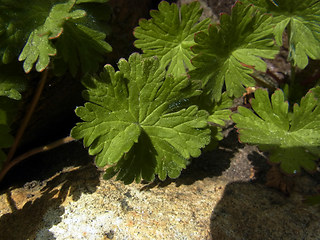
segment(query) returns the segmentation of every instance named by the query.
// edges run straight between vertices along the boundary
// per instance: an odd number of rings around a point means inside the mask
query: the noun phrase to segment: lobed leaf
[[[57,40],[56,47],[57,47],[58,55],[55,63],[58,68],[59,74],[63,74],[66,70],[67,66],[72,75],[75,77],[80,67],[83,73],[87,73],[94,72],[98,70],[99,64],[104,59],[104,55],[112,50],[111,46],[105,41],[106,35],[102,32],[97,31],[80,24],[76,24],[70,21],[64,24],[64,32],[61,37]]]
[[[51,6],[52,1],[32,0],[32,4],[30,4],[30,1],[20,1],[18,5],[16,1],[8,0],[0,0],[0,55],[2,63],[7,64],[11,62],[17,58],[21,52],[21,48],[22,49],[31,32],[44,22],[46,17],[44,13],[50,12]]]
[[[26,73],[30,72],[32,68],[34,63],[36,62],[36,70],[40,72],[44,70],[48,65],[50,61],[50,56],[56,55],[56,50],[50,41],[51,39],[58,38],[61,34],[63,30],[63,24],[66,20],[74,18],[80,18],[85,16],[85,11],[78,10],[71,12],[70,11],[75,3],[75,0],[69,0],[68,2],[64,3],[57,4],[53,6],[48,16],[43,25],[34,30],[30,35],[26,44],[21,53],[19,57],[19,61],[25,61],[23,66]]]
[[[277,44],[281,46],[283,34],[286,28],[288,29],[289,49],[289,53],[288,57],[290,61],[292,60],[295,65],[302,69],[306,67],[308,63],[308,58],[315,59],[320,59],[320,2],[317,0],[297,0],[293,1],[289,0],[276,0],[272,1],[268,0],[245,0],[244,2],[256,5],[261,11],[272,14],[274,17],[273,25],[275,25],[274,30],[275,37]]]
[[[320,108],[317,100],[312,92],[307,93],[305,97],[301,99],[300,106],[295,104],[292,113],[288,112],[288,103],[284,101],[284,95],[281,90],[277,90],[272,96],[270,102],[267,90],[258,89],[255,93],[255,99],[252,99],[252,107],[255,112],[243,107],[238,107],[238,113],[232,115],[232,118],[235,123],[239,131],[241,141],[252,144],[258,144],[264,150],[270,151],[270,161],[280,164],[281,168],[288,173],[295,173],[300,171],[301,167],[309,171],[315,170],[316,165],[314,161],[320,156]]]
[[[208,113],[193,106],[173,110],[169,107],[174,103],[197,94],[185,91],[190,85],[189,79],[185,76],[178,77],[166,76],[165,70],[160,67],[160,61],[156,58],[142,58],[140,54],[135,53],[130,56],[128,61],[121,59],[118,64],[119,71],[115,72],[112,66],[106,64],[105,71],[98,77],[92,77],[84,82],[87,89],[84,93],[84,97],[89,101],[84,106],[76,108],[76,113],[84,122],[79,123],[72,129],[71,134],[74,138],[79,139],[83,138],[84,145],[89,148],[89,153],[96,156],[97,166],[112,165],[106,173],[106,179],[117,174],[117,178],[129,183],[135,180],[139,182],[141,178],[151,181],[156,173],[162,181],[168,176],[173,178],[178,177],[190,158],[199,156],[203,147],[210,142],[210,131],[207,127],[207,121]]]
[[[57,0],[45,1],[39,0],[23,1],[18,4],[11,0],[0,0],[0,56],[3,63],[7,64],[19,57],[20,61],[24,61],[24,70],[28,73],[36,62],[36,70],[41,71],[50,63],[51,56],[55,56],[54,70],[56,74],[61,75],[65,73],[69,68],[74,77],[79,71],[80,66],[82,69],[82,73],[86,73],[96,71],[100,63],[107,52],[111,51],[110,45],[104,41],[106,34],[109,30],[108,25],[108,21],[110,14],[110,7],[106,4],[107,0],[85,0],[81,1],[69,0]]]
[[[192,103],[196,105],[201,109],[206,110],[209,114],[207,121],[208,121],[211,131],[211,139],[210,144],[206,146],[205,150],[207,151],[214,150],[218,145],[218,141],[223,139],[222,131],[222,127],[224,127],[226,121],[230,120],[231,111],[230,109],[233,104],[233,99],[229,98],[225,91],[222,95],[220,100],[216,102],[216,101],[212,102],[209,96],[203,94],[196,98],[192,98]]]
[[[134,30],[134,35],[137,39],[134,44],[137,48],[141,48],[145,57],[156,56],[160,59],[161,66],[168,69],[167,74],[172,74],[176,76],[186,73],[186,70],[194,69],[190,61],[190,60],[194,55],[189,48],[194,44],[194,34],[202,30],[206,30],[209,23],[210,23],[210,19],[208,19],[198,22],[202,12],[199,2],[193,2],[190,4],[183,4],[179,10],[176,4],[170,4],[164,0],[158,6],[159,10],[149,12],[152,18],[148,20],[143,19],[139,21],[139,26]]]
[[[191,61],[196,68],[189,73],[193,79],[202,79],[206,87],[206,92],[216,101],[220,101],[222,89],[225,84],[228,96],[240,97],[244,91],[246,87],[253,86],[255,83],[254,79],[249,75],[253,73],[253,69],[264,72],[266,69],[266,64],[261,58],[273,58],[278,52],[278,47],[274,46],[272,35],[273,30],[271,22],[272,18],[270,15],[262,14],[253,7],[237,2],[232,9],[231,15],[221,14],[219,25],[210,25],[208,33],[202,32],[196,34],[195,39],[196,45],[192,47],[192,51],[197,55]]]
[[[318,100],[319,105],[320,103],[320,86],[317,86],[311,89],[310,90]]]
[[[0,96],[4,96],[15,100],[20,100],[21,98],[21,92],[22,92],[26,89],[26,85],[25,80],[23,77],[23,72],[18,70],[20,69],[18,65],[16,64],[9,64],[5,65],[0,65]]]
[[[210,104],[210,109],[206,108],[204,109],[208,109],[209,114],[208,121],[212,123],[217,124],[221,126],[225,126],[225,121],[230,120],[231,111],[230,109],[233,104],[233,100],[229,97],[227,96],[226,92],[224,92],[221,97],[221,99],[217,102],[212,103],[214,104]]]

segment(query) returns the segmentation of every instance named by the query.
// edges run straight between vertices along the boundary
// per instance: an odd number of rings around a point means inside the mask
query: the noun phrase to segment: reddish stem
[[[61,145],[75,140],[73,138],[69,136],[64,138],[63,138],[56,141],[47,145],[36,148],[29,151],[17,157],[11,161],[10,162],[6,162],[6,164],[2,169],[0,173],[0,183],[4,177],[11,168],[18,164],[22,161],[30,157],[31,156],[41,152],[47,151],[57,147]]]

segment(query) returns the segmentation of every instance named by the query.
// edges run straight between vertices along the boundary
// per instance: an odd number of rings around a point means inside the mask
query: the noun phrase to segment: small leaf
[[[112,50],[111,46],[105,41],[106,34],[89,28],[83,25],[69,22],[64,25],[64,31],[61,37],[57,41],[56,45],[58,52],[57,58],[61,55],[61,59],[56,59],[63,62],[58,63],[66,67],[67,63],[69,65],[69,69],[72,75],[75,77],[80,66],[83,73],[88,73],[98,71],[99,63],[104,60],[103,56]]]
[[[23,71],[20,71],[20,66],[16,64],[11,63],[11,64],[4,65],[0,65],[0,96],[4,96],[15,100],[20,100],[21,98],[21,92],[23,92],[26,88],[26,84]]]
[[[1,124],[10,126],[12,122],[16,115],[19,108],[20,101],[17,101],[11,98],[0,96],[0,126]]]
[[[318,100],[319,105],[320,103],[320,86],[317,86],[311,89],[310,90]]]
[[[176,76],[186,73],[186,70],[194,69],[189,60],[194,56],[190,49],[191,46],[194,45],[194,34],[199,31],[207,29],[210,19],[208,19],[198,22],[202,12],[199,2],[193,2],[190,4],[182,4],[180,11],[176,4],[169,4],[167,1],[163,1],[158,5],[159,11],[151,11],[150,14],[153,17],[149,20],[141,19],[139,25],[134,31],[134,35],[137,39],[134,44],[138,48],[142,48],[145,57],[156,56],[160,59],[161,66],[168,69],[167,74],[172,74]]]
[[[225,126],[225,121],[230,120],[231,111],[230,108],[233,104],[233,100],[229,97],[227,96],[226,92],[224,92],[221,97],[221,98],[219,102],[215,102],[211,105],[211,109],[210,110],[208,109],[209,114],[208,121],[219,125],[221,126]]]
[[[16,1],[1,1],[0,8],[0,56],[3,64],[7,64],[17,59],[29,36],[32,31],[42,25],[46,18],[44,13],[49,12],[51,7],[49,1],[36,0],[32,0],[32,4],[28,1],[22,1],[17,4]]]
[[[50,56],[56,55],[56,49],[52,44],[50,40],[56,38],[60,36],[63,30],[63,23],[69,19],[73,19],[80,18],[85,16],[85,11],[81,10],[70,11],[75,3],[75,0],[69,0],[68,2],[64,3],[57,4],[53,6],[48,16],[43,25],[34,30],[30,35],[26,44],[21,53],[19,57],[19,61],[25,61],[23,66],[26,73],[30,72],[32,68],[34,63],[36,62],[36,70],[40,72],[44,70],[48,65],[50,61]]]
[[[272,17],[268,15],[262,14],[253,7],[237,2],[232,9],[231,16],[224,14],[221,15],[219,25],[210,25],[208,33],[202,32],[196,34],[195,39],[196,45],[192,47],[192,51],[197,55],[192,59],[192,63],[196,68],[190,72],[191,79],[199,79],[203,81],[206,87],[206,92],[216,101],[220,100],[222,90],[224,83],[226,86],[226,90],[229,97],[240,97],[246,89],[244,87],[254,86],[255,82],[250,75],[255,70],[264,72],[266,69],[266,63],[260,58],[268,58],[272,59],[278,52],[278,48],[274,46],[272,35],[273,30],[272,25]]]
[[[288,173],[295,173],[300,171],[301,167],[309,171],[315,170],[316,165],[314,161],[320,156],[320,107],[312,92],[307,93],[305,97],[301,99],[300,106],[295,104],[292,113],[288,112],[288,103],[284,101],[284,96],[282,90],[278,90],[272,95],[270,103],[268,92],[259,88],[255,93],[255,97],[251,103],[254,112],[246,108],[242,107],[238,107],[238,113],[232,115],[232,118],[239,130],[240,137],[240,141],[252,144],[258,144],[264,150],[271,152],[270,161],[280,164],[281,168]]]
[[[209,96],[203,94],[198,97],[193,99],[192,103],[196,105],[201,109],[206,110],[209,114],[207,121],[208,121],[211,131],[211,139],[210,144],[206,146],[205,150],[210,151],[214,150],[218,145],[218,142],[223,139],[222,129],[225,125],[225,121],[230,120],[231,111],[230,108],[233,104],[233,100],[227,96],[226,92],[223,92],[221,99],[217,102],[212,102]]]
[[[308,63],[308,57],[315,59],[320,59],[320,2],[317,0],[277,0],[275,4],[265,0],[245,0],[244,2],[256,5],[260,10],[267,13],[271,13],[274,17],[273,25],[275,25],[274,32],[276,41],[278,45],[282,45],[282,41],[283,33],[286,28],[290,29],[288,38],[290,43],[289,48],[289,60],[293,60],[294,64],[295,65],[302,69],[306,67]]]
[[[178,177],[190,158],[199,156],[203,147],[210,142],[210,131],[207,127],[207,121],[208,113],[193,106],[173,110],[169,107],[174,103],[198,94],[185,91],[190,85],[189,79],[185,76],[175,78],[170,75],[165,78],[166,72],[160,65],[159,59],[153,58],[144,58],[136,52],[129,57],[129,61],[122,59],[118,62],[119,71],[115,72],[112,66],[106,65],[105,70],[100,76],[86,79],[84,83],[88,90],[84,91],[84,97],[89,101],[84,106],[76,108],[76,113],[84,122],[79,123],[72,129],[71,134],[74,138],[79,139],[83,138],[84,145],[89,148],[89,153],[96,156],[96,162],[99,167],[110,163],[112,169],[107,171],[105,178],[118,174],[116,178],[130,184],[134,179],[139,182],[141,178],[151,181],[157,173],[162,181],[168,176],[173,178]]]

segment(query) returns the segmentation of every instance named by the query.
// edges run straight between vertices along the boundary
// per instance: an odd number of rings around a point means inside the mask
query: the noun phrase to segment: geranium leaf
[[[54,57],[54,70],[56,75],[62,75],[69,69],[74,77],[79,71],[81,66],[81,74],[96,71],[99,63],[101,63],[107,52],[111,51],[111,47],[105,40],[106,35],[109,31],[108,23],[111,11],[110,6],[106,4],[107,0],[86,0],[74,2],[76,0],[56,0],[48,1],[36,0],[26,1],[16,4],[14,1],[0,0],[0,56],[3,63],[7,64],[18,58],[22,61],[24,60],[24,70],[28,73],[36,62],[36,71],[42,71],[49,63],[52,55]]]
[[[218,102],[214,102],[211,106],[210,109],[207,108],[210,115],[209,114],[208,120],[209,122],[217,124],[221,126],[225,126],[225,121],[230,120],[231,111],[230,108],[233,104],[233,100],[229,97],[227,96],[226,92],[224,92],[221,97],[221,98]]]
[[[22,1],[18,4],[14,1],[0,0],[0,56],[3,64],[7,64],[11,62],[17,58],[21,52],[22,49],[31,32],[45,21],[45,12],[50,12],[51,6],[51,1],[33,0],[31,5],[30,1]]]
[[[25,79],[23,78],[24,74],[22,70],[20,71],[21,66],[15,63],[11,63],[4,65],[0,65],[0,96],[4,96],[15,100],[20,100],[21,98],[21,92],[23,92],[26,88],[26,84],[27,86]]]
[[[81,10],[77,10],[70,12],[75,3],[75,0],[70,0],[65,3],[60,3],[53,6],[50,12],[43,25],[40,26],[33,31],[31,33],[26,44],[21,53],[19,57],[19,61],[24,61],[24,70],[28,73],[32,68],[34,63],[36,62],[36,71],[43,71],[48,65],[50,61],[50,56],[56,55],[56,49],[52,44],[50,40],[56,38],[60,36],[63,30],[63,23],[69,19],[75,19],[80,18],[85,16],[85,11]]]
[[[317,100],[312,92],[308,92],[301,100],[300,105],[295,104],[292,113],[288,112],[288,103],[284,101],[284,95],[281,90],[277,90],[272,96],[270,102],[267,90],[258,89],[255,93],[255,98],[251,102],[254,112],[246,108],[242,107],[238,107],[238,113],[232,115],[232,118],[239,130],[241,141],[252,144],[258,144],[263,150],[270,151],[270,161],[280,164],[281,168],[288,173],[295,173],[300,171],[301,167],[307,170],[311,171],[315,169],[316,165],[314,161],[320,156],[320,108]]]
[[[194,34],[199,31],[207,29],[210,19],[208,19],[198,22],[202,12],[199,2],[194,2],[182,5],[180,11],[176,4],[170,4],[164,0],[158,5],[159,10],[149,12],[152,17],[149,21],[144,19],[140,20],[139,25],[134,31],[134,35],[137,39],[134,44],[138,48],[142,48],[145,57],[156,56],[160,59],[161,66],[168,67],[167,74],[171,74],[178,76],[181,74],[185,74],[187,69],[194,69],[190,61],[191,57],[194,56],[190,49],[191,46],[194,45]]]
[[[310,90],[318,100],[318,103],[320,103],[320,86],[317,86],[311,89]]]
[[[106,34],[89,28],[85,26],[80,24],[76,24],[70,21],[64,24],[64,31],[61,37],[57,41],[56,45],[58,52],[56,63],[58,62],[58,66],[64,66],[61,70],[61,68],[55,69],[61,73],[58,74],[63,74],[69,64],[69,70],[74,77],[77,73],[80,66],[83,73],[87,73],[94,72],[98,69],[100,61],[101,63],[104,55],[112,50],[111,46],[105,41]]]
[[[195,79],[201,79],[206,86],[206,90],[216,102],[220,100],[223,85],[225,84],[228,96],[240,97],[245,89],[244,87],[252,86],[256,83],[250,75],[255,70],[264,72],[266,69],[266,63],[260,58],[273,58],[278,52],[278,48],[274,46],[272,36],[273,29],[271,23],[273,17],[261,13],[252,6],[248,6],[238,2],[234,6],[230,15],[222,14],[220,18],[220,25],[210,25],[208,33],[202,32],[196,34],[195,39],[196,45],[191,48],[196,55],[192,60],[192,64],[197,68],[190,72],[191,77]]]
[[[308,57],[315,59],[320,59],[320,2],[317,0],[297,0],[293,1],[289,0],[274,0],[275,5],[269,0],[245,0],[244,2],[256,5],[260,10],[267,13],[271,13],[274,17],[274,26],[275,24],[274,33],[277,44],[282,45],[282,41],[283,33],[286,28],[289,29],[288,35],[289,43],[289,60],[293,60],[294,64],[295,65],[302,69],[306,67],[308,63]]]
[[[98,166],[111,165],[111,169],[107,171],[106,178],[118,174],[117,178],[122,180],[126,183],[143,179],[151,181],[156,173],[162,181],[167,176],[174,178],[178,176],[190,158],[199,156],[203,147],[210,142],[210,131],[207,127],[207,121],[208,113],[194,106],[172,110],[171,105],[184,99],[198,94],[197,90],[193,93],[186,91],[190,86],[190,81],[186,76],[174,77],[170,75],[166,77],[166,72],[160,65],[160,61],[156,58],[143,58],[140,54],[135,53],[130,56],[128,61],[121,59],[118,64],[119,71],[115,72],[112,66],[106,65],[105,70],[99,77],[95,77],[85,80],[85,86],[89,89],[83,93],[88,102],[84,106],[76,108],[76,113],[84,122],[79,123],[72,129],[71,134],[74,138],[79,139],[83,138],[84,145],[89,148],[89,153],[96,156],[96,162]]]
[[[230,120],[231,111],[230,108],[233,104],[233,99],[227,96],[226,92],[224,92],[221,97],[221,99],[217,102],[212,102],[209,96],[203,94],[197,97],[192,99],[192,103],[196,105],[201,109],[206,110],[209,114],[207,121],[208,121],[211,131],[211,139],[210,144],[206,146],[205,150],[208,151],[214,150],[218,146],[218,142],[223,139],[222,131],[222,127],[224,127],[227,120]]]

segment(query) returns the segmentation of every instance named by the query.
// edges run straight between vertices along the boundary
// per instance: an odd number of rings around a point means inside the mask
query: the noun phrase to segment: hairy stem
[[[8,162],[7,163],[2,169],[0,173],[0,183],[4,177],[11,168],[18,164],[22,161],[38,153],[50,150],[55,148],[63,144],[68,143],[75,140],[75,139],[70,136],[63,138],[56,141],[47,145],[36,148],[29,151],[13,159],[12,161]]]

